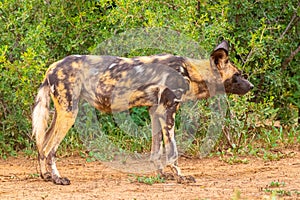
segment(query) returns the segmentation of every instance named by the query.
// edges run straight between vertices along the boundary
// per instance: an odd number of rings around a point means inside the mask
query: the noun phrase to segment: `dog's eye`
[[[237,72],[233,75],[236,76],[240,76],[242,74],[239,72]]]
[[[246,79],[248,79],[248,75],[247,74],[243,74],[242,77]]]

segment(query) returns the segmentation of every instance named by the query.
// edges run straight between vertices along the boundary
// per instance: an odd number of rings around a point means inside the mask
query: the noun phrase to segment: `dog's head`
[[[221,76],[222,81],[224,85],[226,93],[238,94],[239,95],[244,95],[254,87],[244,76],[243,78],[241,71],[236,68],[229,60],[228,53],[228,44],[226,41],[222,41],[214,50],[211,55],[210,59],[210,63],[213,68],[218,70]]]

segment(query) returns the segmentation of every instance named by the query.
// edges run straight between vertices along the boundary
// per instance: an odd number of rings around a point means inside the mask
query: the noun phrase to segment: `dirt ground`
[[[167,181],[164,183],[157,183],[150,185],[131,180],[133,176],[113,169],[99,162],[86,162],[86,159],[77,156],[65,157],[58,160],[57,165],[62,175],[68,177],[71,181],[71,185],[67,186],[63,186],[55,185],[50,182],[45,182],[38,177],[37,163],[36,159],[20,156],[17,158],[10,158],[6,160],[0,160],[0,199],[84,199],[185,199],[183,200],[193,199],[271,199],[272,195],[271,192],[277,191],[278,196],[272,199],[300,199],[300,151],[289,151],[287,157],[277,161],[269,161],[267,162],[260,158],[248,157],[243,157],[249,162],[230,164],[223,161],[218,157],[199,159],[193,159],[181,157],[179,163],[184,174],[194,176],[197,182],[192,184],[179,184],[174,181]]]

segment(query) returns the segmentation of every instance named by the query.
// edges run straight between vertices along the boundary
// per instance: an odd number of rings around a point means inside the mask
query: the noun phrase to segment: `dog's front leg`
[[[172,168],[173,175],[167,175],[169,179],[175,176],[181,176],[181,171],[179,167],[178,166],[178,152],[175,139],[175,133],[174,129],[175,125],[175,114],[177,109],[177,104],[170,105],[169,103],[169,105],[161,106],[161,113],[163,113],[159,119],[160,126],[162,127],[161,132],[162,130],[162,135],[165,147],[166,157],[166,165]]]
[[[166,118],[160,118],[160,123],[163,128],[162,130],[163,134],[163,138],[165,146],[166,152],[166,156],[167,164],[171,169],[173,173],[173,175],[169,176],[168,174],[167,178],[175,179],[179,183],[192,183],[196,182],[194,177],[192,176],[183,176],[180,169],[178,165],[178,152],[176,143],[175,138],[175,133],[174,129],[175,125],[175,113],[177,109],[178,104],[174,104],[174,105],[169,107],[166,111]]]
[[[196,182],[195,181],[195,179],[191,176],[183,176],[179,167],[178,166],[178,152],[175,139],[175,133],[174,129],[175,125],[175,115],[177,110],[179,106],[179,102],[178,100],[172,91],[168,89],[164,89],[166,90],[162,93],[160,105],[158,107],[155,113],[159,113],[159,121],[162,133],[162,135],[165,147],[166,155],[166,163],[171,169],[173,173],[173,175],[169,176],[168,174],[166,178],[177,179],[177,182],[182,183]]]
[[[174,120],[176,107],[174,113],[173,111],[170,117],[174,119],[168,119],[168,115],[171,113],[171,109],[167,110],[164,104],[159,104],[161,105],[151,107],[149,111],[151,119],[152,127],[152,138],[151,157],[150,159],[154,164],[159,174],[169,179],[174,179],[174,175],[164,173],[163,170],[164,166],[162,161],[163,147],[163,141],[165,146],[166,152],[166,164],[177,170],[171,170],[177,175],[181,174],[180,170],[177,166],[178,153],[174,136]]]
[[[163,152],[163,142],[162,129],[160,125],[159,119],[160,117],[160,113],[157,112],[158,106],[154,106],[149,109],[149,113],[151,118],[152,132],[152,140],[151,155],[150,159],[152,163],[153,162],[159,174],[162,174],[163,172],[163,165],[161,159]]]

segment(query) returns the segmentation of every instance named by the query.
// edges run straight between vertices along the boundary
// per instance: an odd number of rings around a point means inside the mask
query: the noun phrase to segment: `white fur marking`
[[[143,73],[145,69],[143,69],[145,68],[141,66],[143,65],[139,65],[134,67],[137,73]]]
[[[93,75],[97,75],[99,73],[98,69],[94,68],[90,69],[90,74]]]
[[[61,177],[58,170],[57,169],[56,165],[54,160],[56,159],[52,158],[52,162],[51,166],[52,170],[52,174],[54,174],[59,177]]]
[[[54,87],[56,86],[52,85],[50,88],[51,93],[54,93]]]
[[[117,65],[116,63],[112,63],[108,68],[109,69],[111,69]]]
[[[181,65],[180,68],[180,72],[183,73],[184,73],[185,70],[184,69]]]
[[[47,91],[47,90],[45,87],[40,89],[36,98],[37,105],[35,107],[33,111],[32,117],[33,129],[33,136],[34,134],[37,138],[37,140],[42,139],[44,135],[47,124],[47,122],[49,114],[48,107],[49,97]]]

